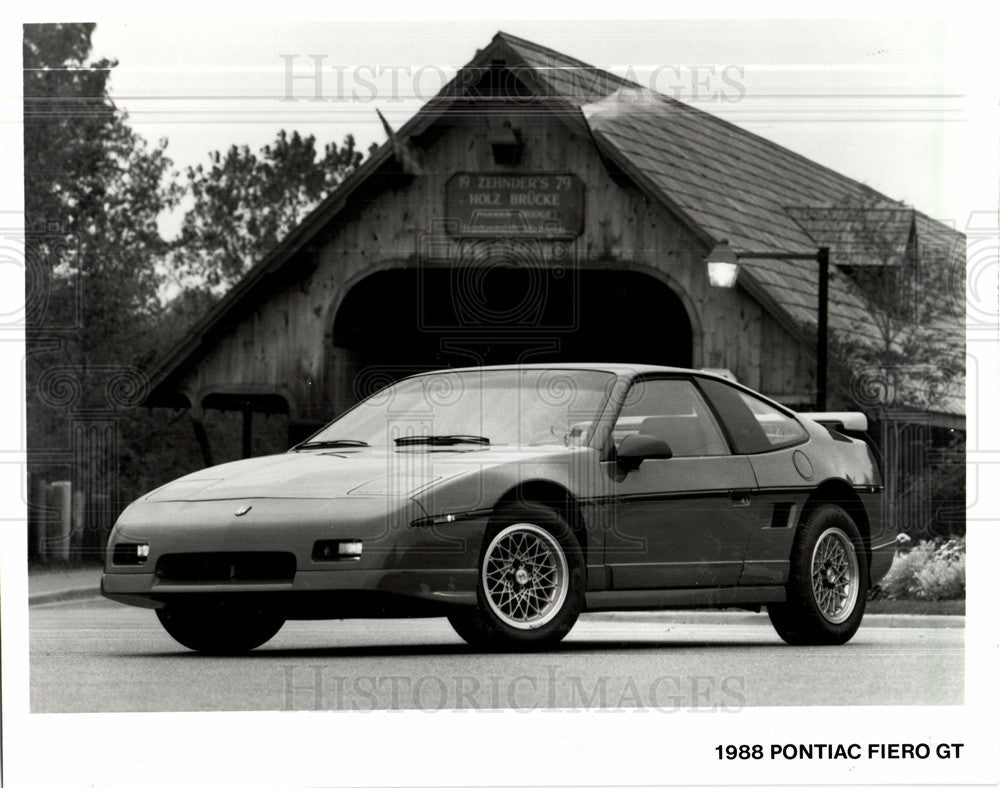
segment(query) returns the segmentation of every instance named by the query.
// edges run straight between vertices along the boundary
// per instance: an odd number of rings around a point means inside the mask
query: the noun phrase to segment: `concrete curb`
[[[90,598],[100,598],[100,587],[88,585],[89,586],[34,593],[29,593],[29,606],[40,605],[82,600]]]
[[[766,614],[748,612],[700,610],[628,611],[584,613],[584,620],[629,623],[680,625],[770,625]],[[873,628],[942,628],[965,629],[965,615],[895,614],[869,614],[864,617],[861,626]],[[99,585],[88,585],[50,591],[29,593],[29,606],[51,604],[101,598]]]
[[[942,628],[965,629],[965,615],[949,615],[945,614],[937,615],[909,614],[874,614],[865,616],[862,622],[862,627],[905,628]]]
[[[766,614],[724,611],[624,611],[584,614],[585,620],[634,623],[680,625],[742,625],[746,626],[771,625]],[[864,617],[861,627],[870,628],[942,628],[965,629],[965,616],[953,615],[897,614],[871,614]]]

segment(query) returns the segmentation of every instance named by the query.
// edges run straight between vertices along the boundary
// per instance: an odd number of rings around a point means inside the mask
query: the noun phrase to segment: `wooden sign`
[[[506,236],[557,236],[578,235],[583,231],[584,209],[584,186],[580,178],[572,174],[542,173],[517,174],[507,173],[455,173],[446,184],[446,212],[448,232],[453,235],[469,237]]]

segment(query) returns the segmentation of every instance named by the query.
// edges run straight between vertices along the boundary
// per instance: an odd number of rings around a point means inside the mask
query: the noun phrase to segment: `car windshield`
[[[400,381],[371,396],[311,438],[303,447],[330,443],[409,446],[425,450],[428,446],[471,448],[489,445],[539,445],[584,446],[617,378],[611,372],[555,369],[511,369],[507,370],[476,370],[436,373]]]

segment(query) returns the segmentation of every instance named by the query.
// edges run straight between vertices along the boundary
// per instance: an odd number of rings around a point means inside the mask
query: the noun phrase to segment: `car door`
[[[674,455],[668,459],[647,459],[635,470],[625,473],[612,457],[605,465],[612,479],[604,557],[613,589],[697,588],[736,585],[740,577],[745,550],[756,520],[756,481],[748,457],[732,454],[720,426],[691,378],[672,377],[637,380],[631,385],[611,435],[617,447],[627,434],[647,435],[665,439]]]
[[[816,487],[807,432],[793,415],[748,392],[714,379],[700,378],[699,385],[721,420],[736,451],[747,455],[758,483],[758,510],[761,520],[753,530],[747,548],[739,585],[776,585],[786,583],[789,572],[789,559],[795,535],[795,527],[808,496]]]

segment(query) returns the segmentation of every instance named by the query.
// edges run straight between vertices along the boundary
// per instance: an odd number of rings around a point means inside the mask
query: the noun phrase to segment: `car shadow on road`
[[[240,655],[225,657],[231,659],[312,658],[316,657],[351,658],[438,656],[469,656],[520,657],[533,654],[563,654],[666,650],[675,651],[687,649],[705,650],[789,648],[777,639],[773,643],[745,640],[726,640],[712,641],[686,638],[681,640],[664,640],[660,641],[640,640],[604,641],[574,640],[547,649],[527,651],[493,651],[477,649],[463,643],[354,645],[348,646],[314,646],[294,648],[270,647],[266,646]],[[128,657],[161,658],[171,659],[180,658],[203,659],[216,657],[191,651],[131,653]]]

